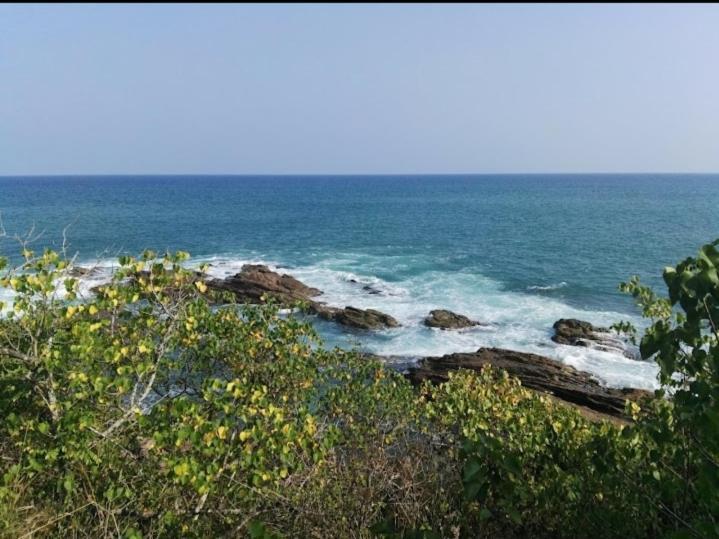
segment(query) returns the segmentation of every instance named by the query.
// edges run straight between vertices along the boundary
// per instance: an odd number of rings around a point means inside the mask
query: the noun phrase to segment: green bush
[[[671,395],[671,399],[658,399],[641,421],[638,427],[648,448],[647,458],[656,466],[641,481],[651,493],[653,501],[661,510],[669,528],[679,536],[719,537],[719,254],[718,241],[702,246],[696,258],[689,257],[675,267],[666,267],[663,275],[668,291],[668,298],[659,297],[636,278],[621,285],[622,290],[633,295],[644,314],[652,323],[641,339],[640,346],[642,358],[655,360],[660,367],[660,379],[664,387],[659,396]],[[624,324],[623,328],[634,334],[632,326]]]
[[[719,259],[715,246],[705,246],[697,259],[689,259],[665,274],[670,298],[661,300],[635,280],[622,287],[635,295],[653,324],[641,341],[642,355],[656,356],[667,392],[650,402],[628,407],[636,422],[590,421],[567,405],[527,389],[501,371],[458,372],[443,386],[414,389],[402,376],[354,352],[323,349],[311,326],[297,317],[280,315],[276,305],[244,306],[208,290],[198,273],[183,269],[187,253],[123,257],[111,281],[90,297],[82,297],[70,263],[52,250],[37,256],[26,248],[17,268],[0,259],[0,284],[16,294],[0,326],[0,535],[9,537],[74,536],[174,537],[178,536],[323,537],[657,537],[662,535],[717,537],[717,487],[719,359],[716,325],[719,301],[716,268]]]
[[[0,321],[0,406],[5,420],[0,428],[2,454],[1,521],[9,536],[30,529],[39,534],[137,535],[224,534],[247,529],[258,520],[287,532],[352,528],[347,512],[370,511],[355,524],[366,530],[387,511],[383,498],[365,507],[365,499],[349,500],[358,492],[352,484],[342,485],[335,500],[344,512],[334,516],[311,514],[331,492],[325,485],[334,472],[349,474],[359,469],[358,455],[384,450],[416,413],[411,387],[398,375],[353,353],[319,350],[313,328],[293,317],[279,317],[277,306],[242,307],[212,295],[195,273],[182,269],[185,253],[159,257],[148,251],[139,258],[123,257],[110,283],[99,288],[95,297],[81,298],[67,262],[50,250],[37,257],[27,250],[21,268],[6,269],[0,284],[17,292],[10,315]],[[389,480],[377,492],[395,498]],[[386,462],[394,462],[400,454],[387,451]],[[413,526],[413,514],[402,523]]]
[[[585,419],[576,409],[521,387],[517,379],[486,369],[480,373],[461,372],[452,377],[449,383],[433,390],[428,413],[451,431],[458,430],[458,439],[462,441],[463,481],[466,499],[470,502],[465,509],[465,516],[472,519],[478,535],[489,537],[621,537],[630,536],[649,537],[653,535],[653,522],[641,497],[632,486],[633,477],[642,463],[622,427],[610,422],[593,422]]]

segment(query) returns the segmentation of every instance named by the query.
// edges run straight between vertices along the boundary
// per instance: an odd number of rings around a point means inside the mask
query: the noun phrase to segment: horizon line
[[[81,177],[85,178],[98,177],[194,177],[198,176],[211,177],[344,177],[421,177],[444,176],[544,176],[548,175],[561,176],[577,176],[643,175],[719,175],[719,171],[685,172],[670,171],[666,172],[651,171],[643,172],[635,172],[620,171],[616,172],[433,172],[411,173],[201,173],[64,173],[57,173],[47,174],[43,173],[23,174],[0,174],[0,178],[50,178]]]

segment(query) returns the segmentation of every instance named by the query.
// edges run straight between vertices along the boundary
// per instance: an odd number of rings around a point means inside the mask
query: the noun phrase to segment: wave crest
[[[546,285],[533,285],[526,288],[527,290],[538,291],[548,291],[560,289],[569,286],[567,282],[562,281],[562,282],[554,284]]]

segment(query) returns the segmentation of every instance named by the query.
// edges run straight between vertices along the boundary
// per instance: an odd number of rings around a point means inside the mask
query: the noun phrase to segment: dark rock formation
[[[596,340],[596,335],[598,332],[607,333],[607,329],[593,326],[591,323],[575,319],[559,319],[552,325],[556,333],[552,336],[552,340],[560,344],[586,346],[585,342],[588,340]]]
[[[631,388],[615,389],[602,386],[587,373],[562,364],[552,359],[534,354],[495,348],[480,348],[477,352],[451,354],[440,357],[429,357],[420,361],[416,367],[409,370],[407,376],[416,385],[427,379],[434,383],[441,383],[447,380],[449,372],[461,368],[473,370],[479,370],[486,365],[505,370],[511,375],[519,378],[525,387],[547,393],[565,402],[615,417],[622,417],[626,400],[636,400],[652,394],[647,391]]]
[[[320,303],[313,303],[310,307],[310,312],[316,314],[323,319],[333,321],[346,326],[358,329],[371,330],[398,327],[400,324],[391,316],[373,309],[368,309],[364,310],[349,306],[342,308],[331,307]]]
[[[632,359],[637,359],[637,353],[630,349],[626,342],[606,328],[593,326],[591,323],[575,319],[560,319],[555,322],[553,326],[555,333],[551,338],[555,343],[561,344],[594,348],[600,350],[622,354]]]
[[[216,279],[208,280],[207,284],[213,289],[231,291],[236,295],[238,301],[249,303],[262,303],[262,296],[271,297],[283,304],[289,304],[299,301],[309,301],[313,297],[321,294],[320,290],[308,286],[288,274],[280,274],[271,270],[267,266],[247,264],[243,266],[240,272],[225,279]]]
[[[382,293],[383,292],[375,288],[370,285],[366,285],[362,287],[362,289],[372,295],[381,295]]]
[[[348,306],[336,313],[333,318],[338,323],[349,326],[362,329],[374,329],[398,327],[399,323],[391,316],[373,309],[364,310]]]
[[[99,268],[93,267],[74,266],[69,269],[68,273],[71,277],[80,278],[84,277],[89,278],[99,277],[103,275],[103,271]]]
[[[428,317],[424,319],[424,324],[429,327],[444,329],[457,329],[481,325],[479,322],[471,320],[465,316],[441,309],[431,311]]]
[[[245,265],[236,275],[223,279],[212,279],[207,281],[207,285],[216,290],[232,291],[239,302],[252,303],[262,303],[262,297],[270,297],[278,301],[283,305],[289,305],[299,301],[307,302],[309,312],[327,320],[333,321],[346,326],[361,329],[379,329],[400,326],[393,317],[373,309],[364,310],[349,306],[344,308],[333,307],[310,299],[322,294],[320,290],[308,286],[291,276],[275,272],[263,265]]]
[[[369,284],[362,285],[362,289],[372,295],[381,295],[382,291],[376,288]],[[359,284],[363,284],[357,280],[353,278],[350,278],[346,280],[348,282],[359,285]]]

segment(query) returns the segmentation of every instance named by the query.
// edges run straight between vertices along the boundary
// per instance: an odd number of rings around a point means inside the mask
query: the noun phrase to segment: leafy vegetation
[[[643,314],[653,322],[640,340],[641,357],[654,359],[660,365],[660,380],[664,387],[653,404],[649,418],[642,423],[643,441],[655,449],[648,455],[658,468],[644,479],[665,514],[669,515],[682,536],[719,537],[719,254],[719,240],[701,247],[696,258],[689,257],[674,267],[665,268],[663,275],[668,291],[668,298],[659,297],[636,278],[620,287],[635,298]],[[627,326],[629,333],[637,333]],[[667,392],[672,399],[664,399]]]
[[[665,389],[653,401],[629,407],[635,421],[630,424],[587,420],[575,409],[525,388],[501,371],[457,372],[444,386],[412,388],[402,376],[354,352],[323,349],[311,326],[297,317],[281,315],[276,305],[240,306],[230,297],[209,292],[199,273],[184,269],[187,253],[122,257],[111,281],[84,298],[69,260],[52,250],[37,254],[23,247],[23,261],[14,267],[0,258],[0,285],[16,293],[0,322],[0,533],[8,537],[78,536],[165,537],[185,536],[312,537],[718,537],[719,392],[719,282],[719,254],[714,243],[665,273],[670,297],[660,299],[636,280],[624,285],[654,322],[641,341],[642,356],[658,360]]]

